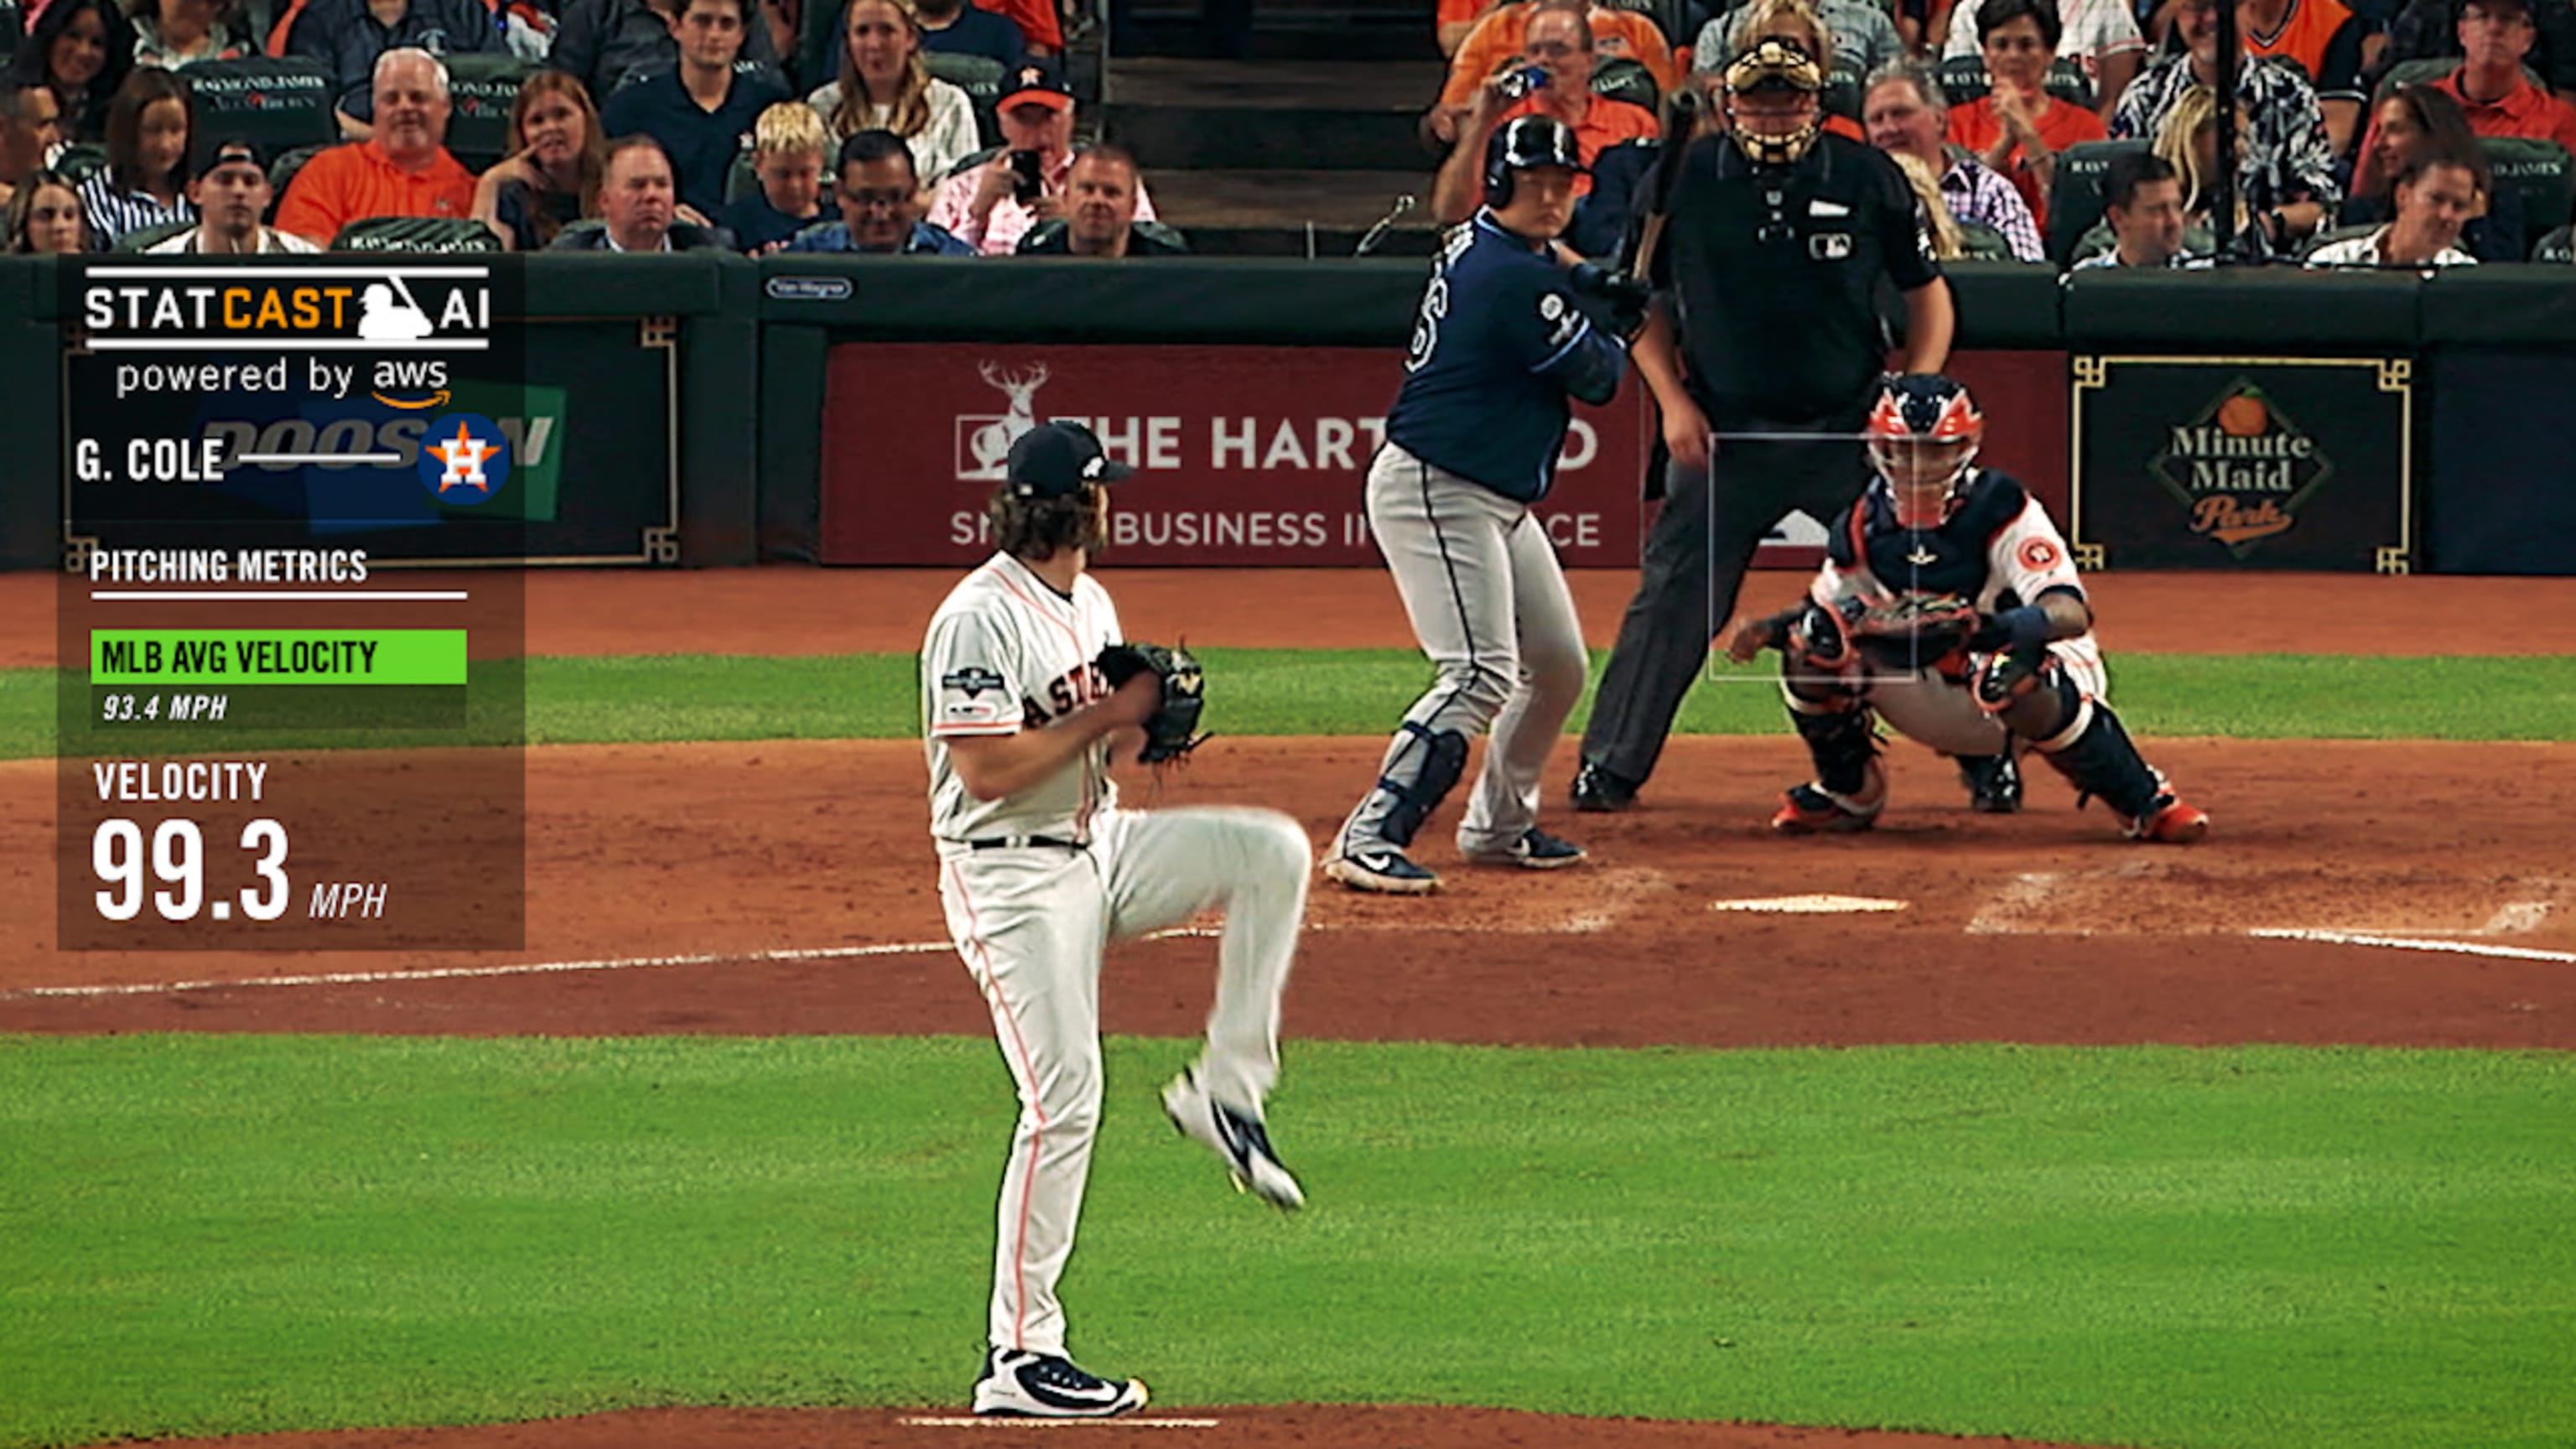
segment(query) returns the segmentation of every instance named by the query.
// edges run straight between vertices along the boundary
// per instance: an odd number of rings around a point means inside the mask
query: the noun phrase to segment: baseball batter
[[[1947,377],[1917,374],[1886,379],[1865,427],[1875,480],[1832,531],[1825,562],[1804,602],[1770,618],[1740,621],[1728,633],[1728,653],[1740,663],[1766,646],[1783,652],[1783,697],[1819,771],[1817,780],[1789,788],[1771,824],[1789,834],[1867,830],[1885,805],[1886,780],[1876,757],[1874,714],[1910,738],[1953,756],[1994,755],[2026,744],[2069,780],[2082,798],[2102,797],[2133,840],[2186,844],[2206,836],[2208,816],[2180,799],[2142,758],[2111,706],[2088,603],[2062,538],[2040,503],[2009,475],[1973,466],[1985,425],[1966,389]]]
[[[1144,1385],[1087,1374],[1068,1359],[1057,1285],[1073,1246],[1102,1101],[1098,984],[1105,942],[1182,922],[1211,907],[1225,912],[1215,998],[1203,1055],[1163,1092],[1164,1108],[1178,1128],[1216,1153],[1240,1186],[1283,1208],[1303,1205],[1302,1189],[1268,1144],[1262,1105],[1277,1076],[1280,1003],[1300,930],[1313,851],[1301,828],[1284,814],[1254,809],[1121,810],[1108,770],[1112,751],[1151,728],[1165,685],[1146,672],[1111,690],[1098,661],[1122,636],[1109,595],[1084,569],[1107,537],[1107,484],[1129,474],[1079,425],[1044,423],[1015,442],[990,510],[1001,550],[956,586],[931,620],[921,660],[931,822],[949,931],[988,1005],[1022,1105],[1000,1194],[987,1358],[971,1396],[976,1413],[1061,1418],[1111,1417],[1144,1405]]]
[[[1366,482],[1366,511],[1417,636],[1439,677],[1405,717],[1368,792],[1339,831],[1324,871],[1352,889],[1417,895],[1437,888],[1438,877],[1406,854],[1421,826],[1462,776],[1472,735],[1494,728],[1480,777],[1457,834],[1459,849],[1470,862],[1543,869],[1579,864],[1585,852],[1535,825],[1542,768],[1584,686],[1588,661],[1570,592],[1534,505],[1548,493],[1570,418],[1568,396],[1605,404],[1616,392],[1628,361],[1622,338],[1595,325],[1573,298],[1566,254],[1554,243],[1570,216],[1581,165],[1573,132],[1552,118],[1528,115],[1496,130],[1487,146],[1484,208],[1446,237],[1420,305],[1402,384]]]

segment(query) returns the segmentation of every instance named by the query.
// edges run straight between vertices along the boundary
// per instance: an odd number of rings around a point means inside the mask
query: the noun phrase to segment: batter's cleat
[[[2168,792],[2157,796],[2146,814],[2136,819],[2123,821],[2124,832],[2130,839],[2155,843],[2186,844],[2201,841],[2208,833],[2209,819],[2206,813]]]
[[[1352,889],[1367,892],[1412,895],[1426,894],[1436,890],[1440,882],[1436,873],[1411,861],[1404,853],[1390,847],[1348,853],[1327,861],[1323,869],[1327,877]]]
[[[1783,795],[1781,809],[1772,817],[1771,826],[1776,832],[1793,835],[1858,832],[1871,828],[1884,801],[1864,807],[1844,797],[1833,795],[1814,782],[1791,787]]]
[[[1110,1418],[1144,1408],[1150,1397],[1146,1386],[1138,1380],[1109,1381],[1088,1373],[1063,1356],[995,1348],[988,1350],[983,1372],[973,1388],[972,1411],[980,1416],[1068,1419]]]
[[[1578,811],[1588,813],[1615,813],[1631,809],[1636,803],[1638,786],[1615,775],[1600,765],[1587,761],[1580,766],[1571,787],[1570,796],[1573,807]]]
[[[2016,758],[2008,753],[1983,757],[1958,757],[1956,761],[1961,779],[1970,793],[1972,810],[1979,813],[2009,814],[2018,812],[2022,806],[2023,788]]]
[[[1185,1071],[1163,1090],[1163,1107],[1178,1131],[1212,1150],[1225,1163],[1238,1191],[1247,1191],[1280,1208],[1290,1210],[1302,1208],[1305,1201],[1301,1186],[1272,1150],[1261,1119],[1216,1100],[1202,1086],[1193,1071]]]
[[[1505,866],[1536,870],[1549,870],[1577,865],[1586,859],[1586,851],[1580,846],[1533,827],[1525,832],[1507,848],[1464,852],[1466,860],[1478,865]]]

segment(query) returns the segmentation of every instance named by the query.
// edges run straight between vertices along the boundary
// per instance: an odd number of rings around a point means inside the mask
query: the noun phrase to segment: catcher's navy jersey
[[[1569,395],[1597,404],[1613,397],[1628,361],[1624,342],[1592,323],[1567,290],[1567,272],[1544,251],[1499,225],[1488,210],[1448,233],[1420,305],[1406,363],[1407,375],[1387,421],[1387,439],[1416,457],[1516,500],[1534,503],[1550,490],[1570,416]]]

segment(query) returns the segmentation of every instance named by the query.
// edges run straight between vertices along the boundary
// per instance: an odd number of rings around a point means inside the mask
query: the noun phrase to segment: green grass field
[[[1278,1135],[1316,1207],[1283,1219],[1227,1191],[1213,1162],[1167,1132],[1149,1093],[1190,1047],[1124,1040],[1111,1046],[1111,1107],[1069,1294],[1085,1361],[1150,1378],[1160,1402],[1467,1402],[1538,1410],[1995,1433],[2157,1449],[2483,1449],[2576,1441],[2576,1064],[2564,1055],[2278,1048],[2073,1050],[2000,1046],[1789,1052],[1517,1050],[1292,1042]],[[976,1359],[1010,1089],[989,1041],[948,1039],[441,1040],[194,1036],[0,1039],[0,1447],[297,1428],[502,1421],[642,1404],[959,1404]],[[2114,661],[2124,711],[2140,734],[2518,740],[2576,736],[2576,661],[2134,656]],[[910,736],[917,726],[908,657],[537,659],[527,666],[527,736],[540,743]],[[1412,654],[1211,651],[1212,727],[1229,734],[1380,734],[1426,678]],[[1783,733],[1776,693],[1751,672],[1693,693],[1684,730]],[[0,758],[52,752],[53,677],[0,671]],[[398,744],[341,732],[308,744]]]
[[[2114,688],[2133,731],[2149,735],[2536,740],[2567,738],[2576,715],[2576,657],[2428,658],[2137,655],[2113,659]],[[681,656],[534,659],[526,665],[526,734],[532,744],[639,743],[787,738],[903,738],[918,735],[918,679],[912,655],[784,658]],[[1380,735],[1429,681],[1426,663],[1410,651],[1209,650],[1211,728],[1235,735]],[[1721,667],[1686,702],[1679,729],[1691,733],[1780,733],[1787,729],[1766,666]],[[0,760],[52,754],[55,696],[49,670],[0,670]],[[275,747],[391,746],[420,740],[387,732],[321,731],[277,737]],[[163,728],[113,734],[134,751],[203,749],[204,731]],[[509,742],[509,722],[485,717],[476,726],[486,743]]]
[[[1162,1402],[1390,1401],[1993,1432],[2097,1443],[2274,1449],[2563,1444],[2576,1416],[2576,1237],[2566,1233],[2576,1069],[2557,1055],[2376,1050],[1927,1048],[1862,1051],[1549,1051],[1295,1043],[1273,1120],[1316,1205],[1291,1219],[1228,1191],[1215,1163],[1164,1126],[1150,1095],[1187,1043],[1113,1042],[1109,1112],[1072,1292],[1078,1353],[1151,1378]],[[504,1419],[648,1402],[955,1404],[974,1368],[1008,1089],[989,1042],[942,1038],[518,1040],[149,1037],[7,1041],[0,1065],[10,1184],[1,1440],[45,1444],[126,1435]]]

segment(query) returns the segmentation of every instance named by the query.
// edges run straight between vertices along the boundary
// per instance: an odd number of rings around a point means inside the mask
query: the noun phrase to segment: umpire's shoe
[[[1326,862],[1323,868],[1325,876],[1351,889],[1377,893],[1413,895],[1426,894],[1436,890],[1440,881],[1436,873],[1411,861],[1402,851],[1391,848],[1376,848],[1339,855]]]
[[[1969,756],[1957,757],[1956,762],[1962,781],[1970,793],[1972,809],[1979,813],[2011,814],[2019,812],[2023,802],[2023,785],[2015,755],[2009,750],[2001,754],[1981,757]]]
[[[1282,1165],[1270,1144],[1261,1119],[1217,1100],[1206,1091],[1193,1070],[1186,1070],[1162,1092],[1163,1107],[1177,1130],[1212,1150],[1226,1165],[1238,1191],[1248,1191],[1278,1207],[1291,1210],[1303,1208],[1305,1199],[1297,1179]]]
[[[1586,851],[1580,846],[1532,826],[1508,846],[1500,849],[1465,851],[1465,858],[1474,864],[1538,870],[1558,869],[1581,864],[1586,858]]]
[[[1858,832],[1871,829],[1884,801],[1864,805],[1829,792],[1814,782],[1793,786],[1782,795],[1783,805],[1770,821],[1775,832],[1793,835]]]
[[[1638,786],[1613,774],[1595,762],[1585,761],[1578,770],[1571,787],[1571,803],[1576,810],[1588,813],[1615,813],[1631,809],[1636,803]]]
[[[1085,1372],[1063,1356],[995,1348],[988,1350],[983,1372],[973,1389],[973,1412],[982,1416],[1073,1419],[1115,1417],[1144,1407],[1150,1397],[1145,1385],[1138,1380],[1110,1381]]]

